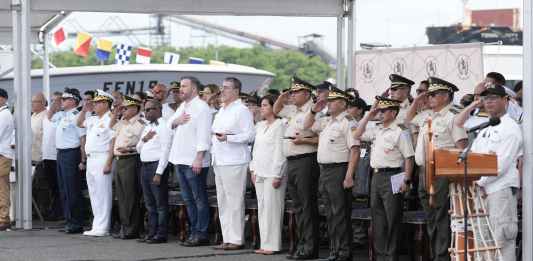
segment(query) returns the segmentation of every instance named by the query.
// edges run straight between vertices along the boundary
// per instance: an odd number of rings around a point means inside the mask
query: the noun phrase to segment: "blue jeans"
[[[157,162],[143,162],[141,169],[141,183],[145,204],[148,214],[148,237],[153,237],[163,239],[167,238],[168,208],[168,168],[164,172],[162,176],[161,175],[160,185],[154,185],[152,181],[159,163]]]
[[[80,148],[76,148],[72,149],[58,149],[57,158],[57,174],[59,191],[63,207],[63,211],[66,222],[66,230],[77,230],[82,228],[84,218],[82,212],[82,205],[83,203],[81,189],[81,176],[79,170],[79,164],[81,160]]]
[[[208,197],[206,187],[206,183],[208,168],[202,168],[201,173],[197,174],[193,173],[191,166],[185,165],[176,165],[175,168],[177,178],[179,182],[182,197],[186,204],[189,222],[189,232],[190,238],[207,239],[208,237],[209,213]]]

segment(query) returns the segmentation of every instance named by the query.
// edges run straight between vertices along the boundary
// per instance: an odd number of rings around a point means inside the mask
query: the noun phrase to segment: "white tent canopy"
[[[13,31],[12,26],[13,19],[10,11],[0,9],[0,44],[5,45],[12,45],[12,39]],[[45,12],[33,13],[31,19],[31,39],[33,43],[38,43],[38,33],[41,28],[44,24],[55,16],[58,12],[47,11]]]
[[[198,15],[247,15],[284,16],[326,16],[335,17],[343,13],[342,0],[177,0],[171,1],[167,0],[161,1],[132,0],[126,1],[93,0],[89,1],[83,0],[31,0],[31,12],[41,12],[45,11],[57,12],[58,10],[69,11],[108,12],[139,13],[164,13]],[[10,0],[0,0],[0,10],[10,10]]]

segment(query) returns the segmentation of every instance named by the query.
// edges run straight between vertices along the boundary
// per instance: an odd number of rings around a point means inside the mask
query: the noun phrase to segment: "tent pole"
[[[533,172],[533,137],[529,131],[523,131],[524,145],[524,158],[523,173],[522,177],[523,181],[522,196],[523,203],[522,214],[522,260],[533,260]],[[532,2],[528,0],[523,0],[523,16],[524,22],[523,41],[523,105],[524,111],[523,130],[531,130],[533,127],[533,66],[532,58],[533,60],[533,6]]]
[[[22,199],[23,213],[23,229],[32,229],[32,176],[31,153],[31,127],[31,120],[29,116],[31,113],[31,53],[30,49],[31,41],[31,0],[23,0],[21,7],[21,57],[21,84],[20,92],[21,96],[17,96],[17,99],[21,99],[20,104],[22,106],[16,109],[21,112],[22,117],[19,122],[20,124],[18,131],[24,130],[22,132],[23,139],[21,144],[17,142],[17,150],[21,150],[21,169],[17,170],[19,177],[22,176],[22,187],[23,195]]]
[[[346,72],[347,76],[347,84],[346,88],[355,88],[355,78],[354,80],[355,74],[354,61],[355,39],[355,11],[356,5],[355,0],[350,0],[349,3],[348,24],[348,28],[347,35],[348,33],[347,54],[346,58],[347,60],[347,68]]]
[[[43,93],[45,97],[48,102],[48,104],[51,104],[50,99],[50,74],[49,70],[50,66],[49,59],[49,49],[48,44],[49,40],[48,35],[48,31],[41,31],[42,35],[42,42],[44,54],[43,61],[43,74],[42,79],[43,89]]]
[[[337,19],[337,53],[336,76],[336,84],[339,89],[345,89],[345,41],[345,22],[342,13]]]

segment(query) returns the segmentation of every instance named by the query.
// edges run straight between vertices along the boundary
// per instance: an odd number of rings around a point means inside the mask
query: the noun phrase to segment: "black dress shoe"
[[[144,243],[148,240],[152,239],[154,237],[150,236],[147,236],[137,239],[137,242],[142,243]]]
[[[80,228],[72,229],[67,229],[65,232],[68,234],[79,234],[83,233],[83,229],[81,226]]]
[[[182,243],[182,246],[189,247],[206,246],[210,244],[209,240],[207,239],[199,239],[195,238],[195,239],[188,240]]]
[[[137,234],[126,234],[122,236],[121,239],[126,240],[139,238],[139,235]]]
[[[150,238],[152,239],[147,239],[145,242],[148,244],[156,244],[167,243],[167,239],[165,238]]]
[[[295,255],[289,255],[288,254],[287,259],[294,260],[311,260],[319,258],[315,255],[305,255],[297,254]]]

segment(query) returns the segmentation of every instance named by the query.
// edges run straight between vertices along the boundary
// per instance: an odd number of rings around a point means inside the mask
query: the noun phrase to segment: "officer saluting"
[[[467,142],[467,135],[465,130],[454,125],[454,119],[457,113],[452,104],[454,92],[458,91],[457,87],[451,83],[435,77],[428,78],[429,86],[428,91],[419,95],[427,95],[429,106],[431,110],[420,129],[415,150],[415,162],[421,167],[419,171],[420,175],[419,194],[423,208],[427,213],[427,226],[432,252],[432,260],[449,260],[448,248],[450,245],[450,218],[448,213],[449,207],[449,201],[448,197],[449,189],[449,183],[447,178],[437,178],[433,180],[433,184],[434,190],[433,195],[429,195],[425,188],[425,172],[424,168],[425,160],[425,148],[427,141],[428,129],[428,120],[430,117],[432,122],[431,126],[433,135],[432,140],[435,149],[444,148],[464,148]],[[429,207],[429,196],[433,197],[434,201],[434,205]]]
[[[83,228],[82,202],[81,185],[81,176],[79,170],[79,165],[81,161],[81,152],[80,147],[82,144],[81,140],[85,133],[84,129],[77,127],[77,120],[80,115],[78,110],[76,109],[81,100],[80,92],[76,89],[65,88],[61,101],[57,100],[53,103],[48,113],[48,117],[56,129],[57,167],[57,171],[60,194],[63,206],[65,220],[66,220],[65,232],[70,233],[81,233]]]
[[[359,150],[356,146],[356,141],[352,135],[351,124],[346,111],[349,97],[346,93],[332,86],[328,94],[327,100],[321,100],[316,103],[306,117],[304,126],[319,134],[319,140],[317,158],[320,168],[319,190],[325,201],[326,212],[330,245],[330,255],[328,260],[352,260],[351,247],[352,238],[351,219],[353,177],[357,164]],[[315,114],[325,108],[327,102],[328,115],[315,120]]]
[[[318,139],[313,131],[304,129],[304,120],[313,105],[312,92],[315,88],[313,85],[295,77],[294,76],[292,85],[290,89],[279,96],[274,105],[273,111],[276,115],[288,119],[287,127],[284,136],[284,153],[287,157],[287,164],[285,169],[288,179],[288,192],[293,201],[293,205],[296,213],[296,224],[298,242],[296,250],[294,254],[287,256],[288,259],[300,260],[317,258],[319,249],[318,242],[318,227],[319,223],[317,199],[319,172],[319,168],[317,162],[317,145]]]
[[[120,233],[114,236],[115,238],[128,239],[137,238],[141,221],[141,216],[139,202],[141,194],[139,174],[140,166],[140,159],[137,151],[136,146],[140,139],[144,127],[144,123],[140,118],[140,113],[141,101],[135,99],[125,95],[123,105],[125,109],[122,114],[122,118],[114,127],[115,135],[113,141],[113,149],[108,158],[107,165],[104,171],[111,172],[112,157],[114,156],[116,163],[114,177],[118,202],[120,219],[122,227]]]
[[[400,75],[394,74],[390,74],[389,78],[391,82],[391,85],[389,89],[390,98],[400,102],[399,107],[399,111],[396,117],[398,124],[403,124],[405,118],[409,107],[411,103],[409,99],[410,91],[411,91],[411,87],[415,82],[407,78]]]
[[[408,191],[412,176],[414,151],[411,138],[408,133],[398,126],[396,118],[400,109],[399,101],[377,96],[375,104],[367,115],[361,120],[357,129],[354,134],[356,139],[372,142],[370,166],[375,170],[371,185],[371,194],[370,199],[375,248],[378,260],[398,260],[397,245],[400,225],[402,218],[402,193],[393,194],[390,177],[402,172],[402,164],[405,171],[401,192]],[[365,132],[368,121],[379,114],[380,121],[375,128],[370,128]]]
[[[103,172],[111,147],[111,141],[113,137],[113,131],[110,126],[111,120],[110,108],[114,100],[111,95],[101,90],[96,90],[94,93],[93,103],[86,103],[81,112],[77,122],[80,128],[86,128],[87,132],[87,137],[85,146],[85,150],[87,157],[87,168],[86,175],[93,216],[92,229],[83,233],[85,236],[92,236],[99,237],[108,235],[110,227],[112,200],[112,174]],[[87,112],[94,112],[94,115],[85,117]]]

